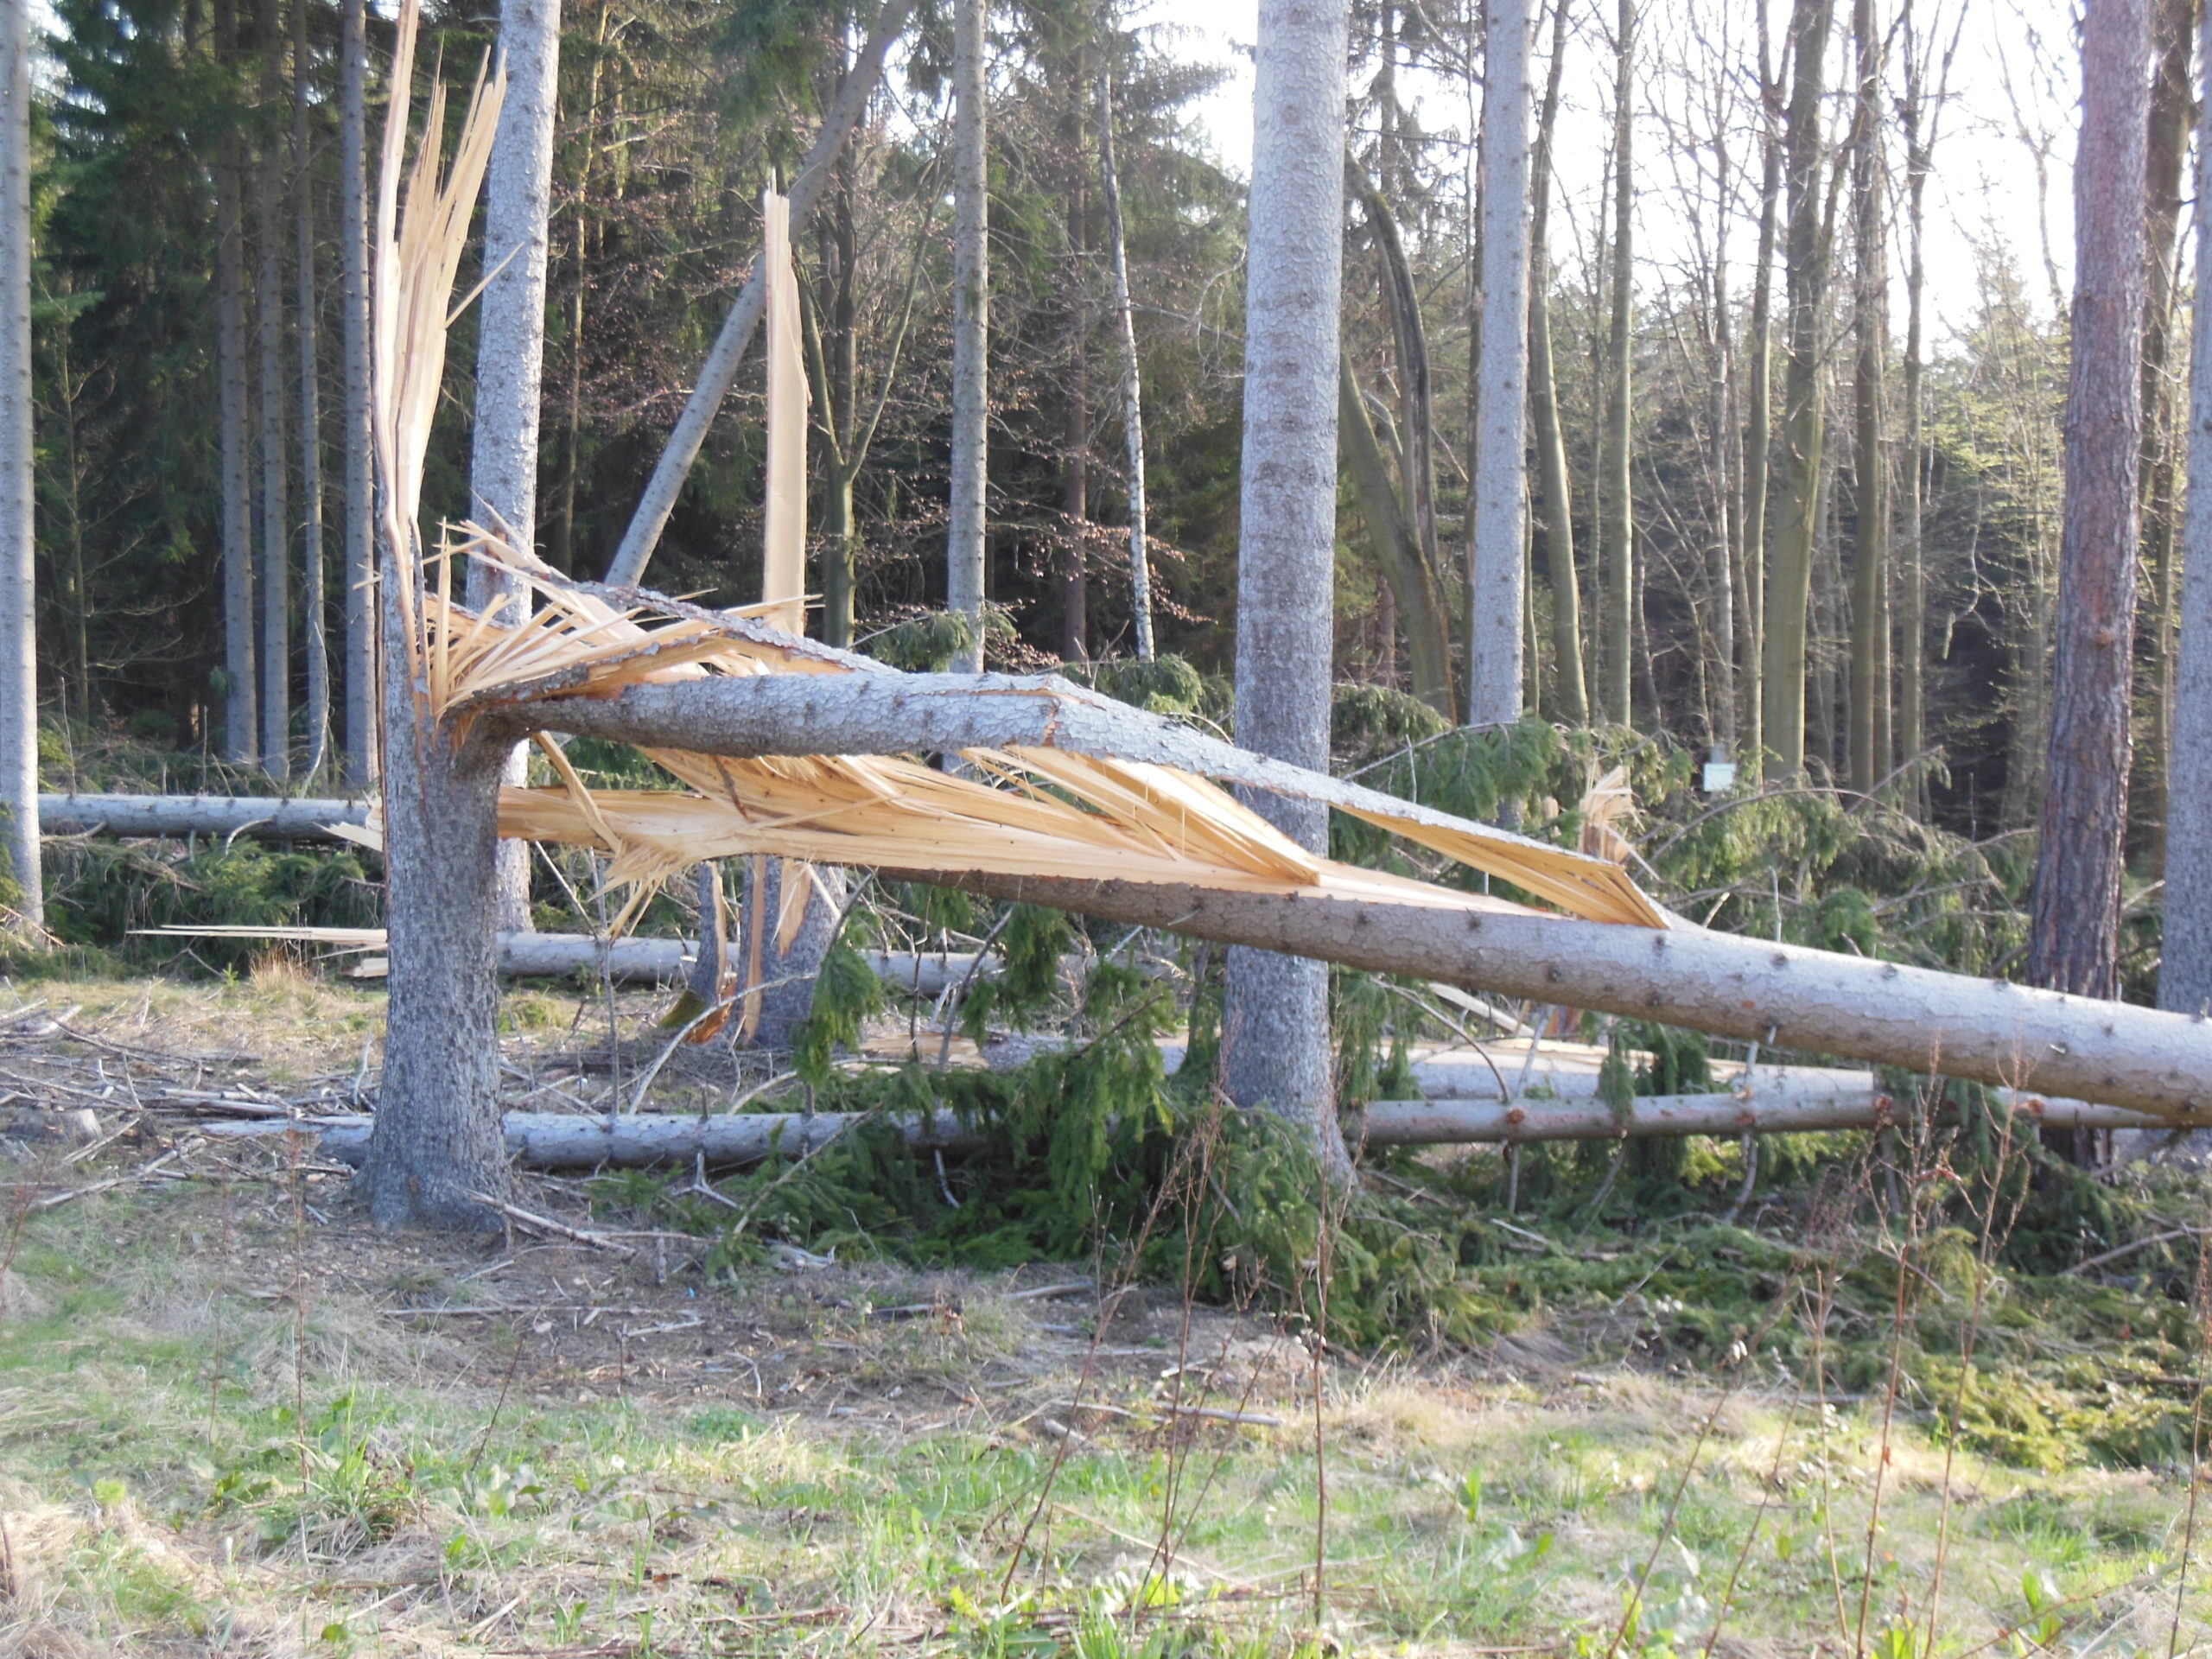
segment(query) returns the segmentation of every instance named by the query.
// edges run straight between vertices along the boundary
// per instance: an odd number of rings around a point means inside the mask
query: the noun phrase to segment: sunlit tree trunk
[[[1853,790],[1869,794],[1889,769],[1885,667],[1889,569],[1889,508],[1885,442],[1885,378],[1887,355],[1886,290],[1887,249],[1881,132],[1883,48],[1874,0],[1854,0],[1853,22],[1858,73],[1853,138],[1855,358],[1853,368],[1855,530],[1852,571],[1849,781]]]
[[[1522,646],[1527,517],[1526,442],[1530,262],[1528,53],[1529,22],[1526,0],[1490,0],[1483,120],[1484,167],[1481,382],[1478,395],[1477,474],[1473,483],[1476,529],[1471,571],[1468,720],[1478,727],[1510,723],[1522,709]]]
[[[1587,725],[1590,716],[1582,645],[1582,624],[1575,556],[1571,482],[1556,387],[1549,302],[1551,277],[1548,236],[1552,178],[1551,157],[1559,109],[1569,8],[1555,0],[1549,62],[1537,133],[1531,183],[1530,264],[1529,294],[1529,375],[1541,497],[1546,567],[1553,596],[1554,697],[1556,717],[1570,726]]]
[[[2192,302],[2188,480],[2182,542],[2180,617],[2168,777],[2168,812],[2158,1003],[2164,1009],[2199,1015],[2212,1012],[2212,283],[2199,276]],[[2199,24],[2200,118],[2196,153],[2194,225],[2197,270],[2212,273],[2212,9],[2207,9]]]
[[[307,0],[295,0],[292,22],[294,95],[293,162],[296,190],[297,343],[299,351],[301,473],[303,517],[302,611],[306,677],[304,770],[311,778],[321,772],[326,762],[330,726],[330,686],[326,609],[316,276],[309,123],[310,85]]]
[[[1746,342],[1743,354],[1745,412],[1741,505],[1738,513],[1739,556],[1738,608],[1742,672],[1739,735],[1746,755],[1755,766],[1765,743],[1764,649],[1767,575],[1769,486],[1771,466],[1772,283],[1781,176],[1781,143],[1774,112],[1780,93],[1773,74],[1767,0],[1758,1],[1760,180],[1758,238]]]
[[[1616,27],[1613,154],[1614,224],[1611,249],[1611,308],[1605,351],[1607,399],[1599,515],[1599,532],[1605,643],[1600,699],[1606,721],[1628,725],[1633,719],[1631,687],[1636,656],[1636,582],[1630,448],[1632,382],[1631,322],[1633,302],[1633,88],[1636,0],[1619,0]]]
[[[30,158],[31,43],[29,5],[12,2],[0,7],[0,801],[8,877],[15,882],[14,921],[35,935],[43,920],[38,793],[37,693],[34,581],[35,551],[32,391]]]
[[[1332,653],[1332,586],[1336,511],[1346,11],[1331,0],[1261,0],[1255,69],[1254,163],[1249,195],[1236,658],[1236,735],[1242,747],[1309,766],[1327,766]],[[1245,1107],[1265,1106],[1309,1127],[1324,1166],[1342,1177],[1349,1164],[1333,1110],[1327,969],[1312,961],[1236,946],[1229,952],[1223,1060],[1227,1092]],[[1253,804],[1288,835],[1314,850],[1326,845],[1326,810],[1265,794]]]
[[[1068,307],[1068,372],[1064,391],[1064,430],[1061,483],[1067,543],[1061,577],[1062,607],[1060,653],[1065,662],[1081,663],[1089,658],[1087,556],[1090,429],[1089,350],[1091,321],[1090,302],[1088,197],[1089,170],[1083,52],[1076,49],[1069,119],[1071,165],[1067,189],[1068,269],[1065,276]]]
[[[1795,0],[1788,45],[1791,84],[1783,145],[1788,214],[1785,264],[1787,318],[1781,488],[1766,588],[1763,646],[1764,734],[1774,776],[1789,778],[1802,772],[1805,760],[1808,626],[1815,537],[1821,515],[1825,428],[1821,381],[1828,248],[1824,219],[1822,104],[1827,48],[1833,25],[1833,0]]]
[[[1116,336],[1121,355],[1121,375],[1127,460],[1133,622],[1137,655],[1141,661],[1154,660],[1154,650],[1149,571],[1141,368],[1135,334],[1120,189],[1115,158],[1110,70],[1103,51],[1098,77],[1099,137],[1103,203],[1106,215]]]
[[[2176,393],[2170,365],[2178,296],[2175,258],[2182,202],[2180,181],[2191,112],[2190,56],[2198,0],[2152,0],[2157,65],[2151,92],[2146,154],[2146,299],[2142,378],[2143,434],[2139,487],[2144,517],[2142,558],[2152,608],[2148,633],[2149,741],[2134,778],[2135,816],[2154,849],[2163,847],[2166,808],[2166,761],[2172,718],[2177,487]]]
[[[377,740],[377,616],[371,444],[367,238],[366,79],[365,0],[344,0],[341,17],[340,212],[344,409],[341,448],[345,459],[345,736],[346,782],[357,789],[373,780],[378,759]]]
[[[550,192],[559,79],[560,0],[502,0],[499,40],[508,85],[489,163],[484,223],[486,286],[481,299],[470,481],[473,512],[524,549],[534,549],[549,245]],[[524,931],[531,927],[528,843],[515,841],[499,849],[500,931]],[[519,590],[484,565],[473,563],[467,573],[467,601],[480,608],[499,593]],[[506,760],[505,778],[512,785],[525,780],[524,751],[518,745]]]
[[[953,664],[957,671],[980,671],[983,662],[988,423],[988,200],[986,66],[988,0],[957,0],[954,27],[955,172],[953,391],[947,590],[948,609],[968,620],[972,637]]]
[[[2083,16],[2082,130],[2075,171],[2075,276],[2065,441],[2065,494],[2049,751],[2031,914],[2028,971],[2034,983],[2076,995],[2110,999],[2118,993],[2117,950],[2128,779],[2141,433],[2141,347],[2145,291],[2144,77],[2150,60],[2149,0],[2089,0]],[[2087,1132],[2070,1132],[2064,1151],[2085,1163],[2094,1153]]]

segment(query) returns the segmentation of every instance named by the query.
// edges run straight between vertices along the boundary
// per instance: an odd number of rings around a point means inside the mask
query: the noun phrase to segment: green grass
[[[1284,1425],[1172,1433],[1147,1402],[1148,1360],[1093,1388],[1137,1415],[1077,1414],[1080,1442],[1056,1438],[1082,1351],[1007,1390],[986,1373],[1039,1352],[1033,1310],[969,1285],[958,1329],[868,1319],[868,1286],[833,1274],[803,1293],[775,1274],[690,1297],[679,1279],[659,1296],[726,1314],[860,1393],[851,1417],[750,1399],[742,1369],[708,1371],[696,1357],[616,1397],[515,1369],[521,1325],[454,1333],[375,1311],[404,1281],[442,1298],[468,1294],[461,1260],[358,1233],[325,1183],[309,1197],[343,1234],[302,1254],[307,1317],[268,1294],[296,1271],[284,1176],[87,1198],[26,1222],[16,1255],[15,1313],[0,1319],[0,1495],[16,1582],[0,1613],[0,1651],[601,1652],[1287,1653],[1319,1640],[1364,1653],[1446,1651],[1470,1645],[1605,1653],[1626,1624],[1625,1653],[1696,1652],[1726,1602],[1726,1632],[1855,1652],[1874,1471],[1885,1470],[1865,1647],[1888,1654],[1924,1622],[1943,1496],[1942,1455],[1916,1418],[1883,1451],[1873,1408],[1795,1408],[1784,1395],[1719,1395],[1707,1380],[1605,1370],[1510,1382],[1449,1356],[1370,1370],[1338,1360],[1323,1382],[1328,1551],[1320,1624],[1312,1605],[1319,1491],[1305,1354],[1259,1324],[1230,1335],[1256,1408]],[[1951,1475],[1942,1651],[2165,1652],[2187,1495],[2183,1471],[2017,1470],[1962,1452]],[[538,1253],[624,1300],[656,1296],[641,1274],[609,1290],[603,1261]],[[2204,1640],[2212,1594],[2191,1587],[2181,1634]],[[1179,1548],[1164,1575],[1153,1549],[1170,1516]],[[927,1421],[905,1412],[903,1393],[930,1394]],[[1625,1598],[1651,1567],[1633,1618]]]

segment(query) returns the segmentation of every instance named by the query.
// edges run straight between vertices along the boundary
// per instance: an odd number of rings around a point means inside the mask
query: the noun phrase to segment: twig
[[[596,1232],[576,1229],[490,1196],[472,1191],[466,1196],[497,1211],[521,1225],[626,1258],[635,1255],[632,1249]]]

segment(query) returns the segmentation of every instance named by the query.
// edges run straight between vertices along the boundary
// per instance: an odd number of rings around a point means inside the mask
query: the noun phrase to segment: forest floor
[[[529,1230],[480,1240],[375,1232],[347,1194],[347,1176],[278,1142],[215,1141],[156,1113],[130,1113],[132,1056],[188,1057],[223,1088],[288,1086],[351,1071],[382,1014],[375,994],[281,972],[215,985],[106,979],[7,988],[0,1000],[68,1014],[41,1052],[77,1065],[110,1141],[85,1148],[14,1142],[0,1185],[0,1654],[714,1655],[760,1652],[1563,1654],[2172,1654],[2212,1644],[2212,1573],[2196,1565],[2190,1469],[2011,1468],[1937,1443],[1928,1416],[1859,1396],[1819,1402],[1624,1359],[1591,1325],[1533,1320],[1491,1345],[1392,1357],[1309,1350],[1279,1320],[1193,1306],[1160,1287],[1099,1296],[1082,1264],[987,1276],[810,1260],[704,1274],[700,1239],[631,1235],[617,1252]],[[509,1004],[518,1046],[569,1041],[575,1001],[523,992]],[[604,1234],[578,1183],[526,1178],[527,1208]]]

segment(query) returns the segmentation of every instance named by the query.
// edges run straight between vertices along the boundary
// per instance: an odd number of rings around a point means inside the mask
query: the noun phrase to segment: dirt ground
[[[2113,1653],[2202,1651],[2210,1630],[2188,1470],[2022,1471],[1946,1449],[1872,1402],[1817,1404],[1693,1375],[1648,1376],[1539,1320],[1481,1351],[1318,1355],[1277,1319],[1191,1305],[1170,1287],[1098,1284],[1089,1264],[1039,1264],[994,1277],[776,1252],[770,1266],[718,1267],[711,1240],[642,1230],[591,1203],[584,1182],[530,1178],[522,1208],[595,1244],[527,1220],[485,1239],[378,1233],[348,1196],[348,1175],[296,1141],[219,1137],[171,1094],[339,1099],[372,1066],[378,998],[286,969],[218,987],[113,982],[0,988],[0,1654],[707,1654],[763,1652],[1624,1654]],[[614,1077],[593,1062],[580,1001],[524,992],[508,1007],[513,1088],[592,1101]],[[673,1096],[745,1086],[702,1065],[671,1077]],[[636,1041],[652,1010],[643,998],[622,1013]]]

